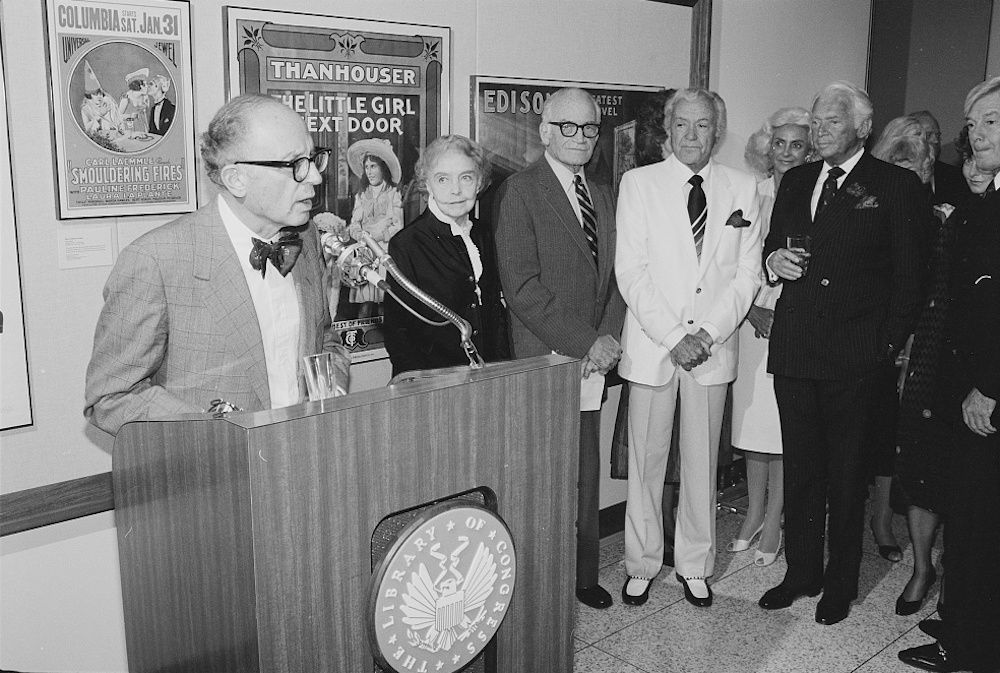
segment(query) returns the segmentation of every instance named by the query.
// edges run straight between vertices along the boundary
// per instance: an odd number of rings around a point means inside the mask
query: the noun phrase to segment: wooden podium
[[[373,530],[385,516],[483,486],[496,493],[497,511],[511,530],[517,557],[517,578],[512,600],[495,640],[497,669],[502,672],[571,673],[573,655],[576,487],[578,468],[579,406],[579,363],[559,356],[547,355],[266,412],[233,414],[222,420],[202,416],[127,424],[117,436],[112,460],[129,670],[133,673],[149,671],[325,671],[351,673],[375,670],[366,635]]]

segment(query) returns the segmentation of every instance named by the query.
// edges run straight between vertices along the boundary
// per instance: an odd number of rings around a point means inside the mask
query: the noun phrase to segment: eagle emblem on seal
[[[460,536],[458,546],[448,556],[440,552],[440,542],[429,548],[429,554],[439,560],[440,572],[433,578],[424,563],[420,563],[418,569],[412,573],[403,596],[404,605],[400,608],[405,616],[402,621],[408,626],[407,637],[411,645],[430,652],[449,651],[456,642],[464,641],[487,614],[486,602],[490,597],[498,577],[494,555],[484,543],[480,542],[465,573],[459,570],[463,554],[469,545],[469,537]]]

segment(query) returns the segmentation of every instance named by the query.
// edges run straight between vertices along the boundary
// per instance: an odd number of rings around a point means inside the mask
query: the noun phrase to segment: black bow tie
[[[287,276],[294,265],[302,249],[302,240],[297,232],[285,232],[279,240],[272,242],[265,242],[256,238],[252,239],[253,249],[250,253],[250,263],[253,269],[260,271],[263,279],[266,273],[266,261],[269,260],[282,276]]]

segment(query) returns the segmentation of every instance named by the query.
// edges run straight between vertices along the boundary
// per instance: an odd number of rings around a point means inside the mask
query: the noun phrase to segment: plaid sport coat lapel
[[[194,226],[194,276],[205,283],[203,298],[221,332],[241,359],[245,362],[253,393],[259,398],[262,408],[267,409],[271,406],[263,344],[259,324],[244,273],[217,209],[211,207],[204,226]]]

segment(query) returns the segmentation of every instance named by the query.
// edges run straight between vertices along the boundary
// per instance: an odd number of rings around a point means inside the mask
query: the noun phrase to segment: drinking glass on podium
[[[802,278],[806,275],[811,255],[811,236],[807,235],[796,235],[787,237],[787,246],[788,250],[796,254],[800,259],[798,265],[802,270]]]
[[[320,401],[343,394],[343,388],[338,385],[337,377],[338,373],[335,363],[335,354],[331,352],[325,352],[303,357],[305,377],[309,401]]]

